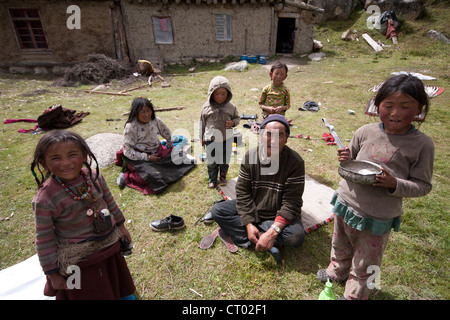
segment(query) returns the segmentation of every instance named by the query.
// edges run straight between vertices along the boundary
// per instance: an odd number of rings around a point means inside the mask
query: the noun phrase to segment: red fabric
[[[44,289],[45,296],[56,296],[56,300],[119,300],[120,297],[124,297],[133,294],[136,290],[134,283],[125,260],[120,253],[120,241],[113,245],[93,254],[77,264],[80,269],[80,274],[81,278],[80,285],[81,289],[59,290],[53,289],[50,279],[47,276],[47,282]]]
[[[397,34],[394,26],[394,22],[391,18],[388,22],[388,26],[386,34],[386,38],[389,39],[393,38],[391,37],[397,36]]]
[[[323,132],[322,139],[325,140],[326,144],[329,145],[336,145],[336,143],[332,135],[328,133],[325,132],[324,134]]]
[[[35,123],[38,121],[34,119],[8,119],[4,121],[4,124],[14,123],[17,122],[22,122]]]
[[[17,131],[20,133],[26,133],[34,131],[38,129],[38,128],[37,124],[33,129],[21,129]]]
[[[143,192],[144,195],[153,194],[157,193],[141,178],[138,172],[136,172],[127,162],[127,170],[123,174],[124,181],[127,186]],[[163,158],[171,153],[172,149],[167,148],[161,144],[160,144],[158,148],[157,155],[158,157]],[[123,154],[123,147],[116,154],[115,166],[116,165],[122,168],[123,162],[122,158]]]
[[[33,123],[38,122],[37,120],[33,119],[8,119],[4,121],[4,124],[7,124],[19,122],[24,122]],[[34,131],[38,128],[37,124],[34,128],[35,129],[21,129],[17,131],[20,133],[26,133]]]
[[[290,221],[286,219],[281,216],[277,216],[274,221],[277,222],[284,223],[282,224],[288,225],[292,223]]]

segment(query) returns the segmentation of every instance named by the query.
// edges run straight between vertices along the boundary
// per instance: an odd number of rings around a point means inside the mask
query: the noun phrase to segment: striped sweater
[[[301,215],[302,197],[304,189],[305,175],[304,161],[299,154],[285,145],[280,155],[278,170],[275,174],[264,174],[264,168],[268,166],[262,163],[258,154],[258,148],[253,148],[247,152],[241,165],[236,186],[236,192],[237,210],[240,217],[241,223],[244,226],[249,223],[257,223],[262,220],[271,219],[275,219],[278,215],[291,223],[296,217]]]
[[[89,207],[88,202],[79,200],[77,201],[70,197],[58,182],[52,176],[44,183],[43,187],[38,190],[32,202],[35,219],[36,229],[36,247],[41,266],[46,274],[58,271],[57,258],[57,244],[60,242],[77,243],[88,240],[101,240],[102,236],[106,235],[111,231],[107,231],[103,234],[95,234],[92,221],[93,217],[89,217],[86,213]],[[94,183],[91,190],[96,200],[93,204],[98,211],[102,209],[107,208],[110,212],[112,220],[112,225],[118,225],[124,222],[124,218],[122,212],[116,203],[109,189],[103,176],[100,173],[98,178]],[[78,193],[77,188],[83,186],[84,178],[81,176],[71,183],[66,184],[72,191]]]

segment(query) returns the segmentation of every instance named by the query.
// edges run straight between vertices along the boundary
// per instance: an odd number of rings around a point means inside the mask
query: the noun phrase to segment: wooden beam
[[[111,95],[128,96],[130,96],[130,94],[119,92],[113,92],[99,91],[85,90],[86,93],[104,94]]]
[[[319,12],[324,12],[324,9],[312,5],[306,4],[306,3],[293,0],[285,0],[285,3],[290,6],[291,6],[304,10]]]
[[[376,52],[379,52],[383,50],[383,48],[379,45],[366,33],[362,34],[362,36]]]

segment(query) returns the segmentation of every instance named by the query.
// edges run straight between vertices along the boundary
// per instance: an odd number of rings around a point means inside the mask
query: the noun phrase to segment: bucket
[[[255,56],[248,56],[248,62],[251,63],[256,63],[257,61],[257,57]]]
[[[259,64],[261,64],[265,65],[267,62],[266,57],[262,55],[260,56],[259,57]]]

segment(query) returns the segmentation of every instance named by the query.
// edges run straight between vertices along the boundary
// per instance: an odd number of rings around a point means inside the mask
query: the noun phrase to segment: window
[[[232,40],[231,23],[231,15],[223,14],[215,14],[215,24],[216,40],[223,41],[228,41]]]
[[[155,41],[158,44],[172,44],[173,42],[173,38],[171,21],[170,17],[165,17],[161,18],[157,17],[152,17],[153,28]]]
[[[16,33],[20,48],[25,50],[30,49],[47,49],[48,47],[42,24],[40,18],[38,9],[10,9],[11,20],[12,20]]]

